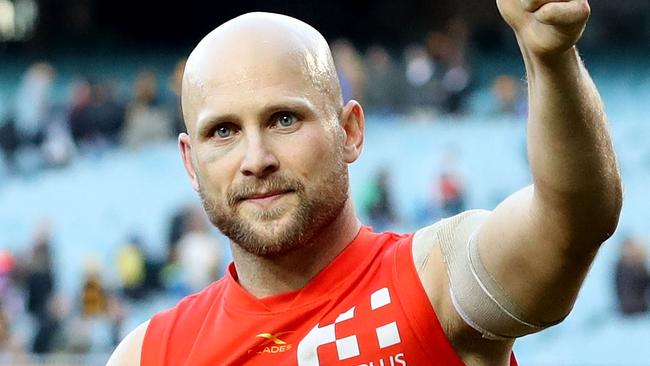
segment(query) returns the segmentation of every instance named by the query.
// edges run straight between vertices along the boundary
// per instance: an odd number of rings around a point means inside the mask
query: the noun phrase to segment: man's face
[[[339,110],[325,94],[316,88],[304,71],[296,64],[271,62],[267,64],[244,65],[233,72],[222,73],[209,82],[198,84],[197,98],[190,103],[195,107],[191,140],[193,163],[203,204],[212,222],[234,242],[253,254],[270,257],[280,255],[305,245],[340,214],[348,197],[348,182],[347,167],[342,156],[343,136],[338,122]]]

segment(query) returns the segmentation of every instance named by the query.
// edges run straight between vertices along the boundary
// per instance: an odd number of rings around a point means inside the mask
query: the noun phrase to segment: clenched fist
[[[589,0],[497,0],[497,5],[502,16],[515,32],[521,47],[525,50],[539,56],[547,56],[561,53],[573,47],[581,36],[590,13]]]

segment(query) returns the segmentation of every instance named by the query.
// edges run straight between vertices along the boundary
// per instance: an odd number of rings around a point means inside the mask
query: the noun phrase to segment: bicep
[[[493,211],[479,230],[478,243],[480,258],[485,268],[507,297],[530,321],[538,323],[553,323],[566,316],[573,306],[580,287],[595,255],[598,245],[589,246],[577,243],[596,239],[578,235],[577,225],[588,225],[588,221],[577,223],[570,216],[555,208],[543,206],[543,202],[535,197],[534,187],[530,186],[509,197]]]
[[[149,322],[148,320],[137,327],[137,328],[132,331],[122,340],[113,353],[108,361],[107,366],[140,366],[141,351],[144,338]]]

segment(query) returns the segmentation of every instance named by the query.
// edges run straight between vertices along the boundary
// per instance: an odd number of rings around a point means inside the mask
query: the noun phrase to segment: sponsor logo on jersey
[[[249,353],[266,354],[270,354],[283,353],[293,349],[293,345],[282,339],[282,338],[286,339],[286,336],[294,332],[282,332],[273,334],[271,333],[260,333],[254,337],[262,339],[262,342],[254,347],[247,352]]]

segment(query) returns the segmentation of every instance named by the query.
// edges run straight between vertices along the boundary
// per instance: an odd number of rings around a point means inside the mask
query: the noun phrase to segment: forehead
[[[190,58],[183,81],[183,105],[188,125],[195,123],[195,117],[199,111],[206,108],[226,108],[230,106],[246,104],[250,107],[254,105],[268,103],[268,99],[295,98],[304,98],[316,105],[324,103],[327,86],[328,71],[318,53],[295,40],[283,40],[276,36],[266,37],[256,37],[252,39],[248,36],[214,40],[207,47],[199,45],[194,53],[197,57]]]
[[[185,116],[190,130],[195,128],[203,116],[226,115],[236,115],[242,118],[248,115],[258,115],[263,114],[265,110],[282,106],[292,106],[300,105],[307,106],[314,111],[323,110],[328,100],[320,90],[311,82],[311,78],[297,67],[292,67],[294,62],[272,62],[264,64],[246,65],[240,64],[233,68],[230,73],[225,70],[212,77],[197,79],[186,90],[189,94],[185,108],[189,109]]]
[[[288,87],[300,92],[309,92],[316,87],[314,78],[305,65],[305,53],[297,51],[278,53],[260,51],[256,53],[251,53],[238,49],[202,61],[199,71],[186,75],[187,95],[191,96],[195,93],[199,98],[216,93],[249,93],[258,92],[268,88]]]

